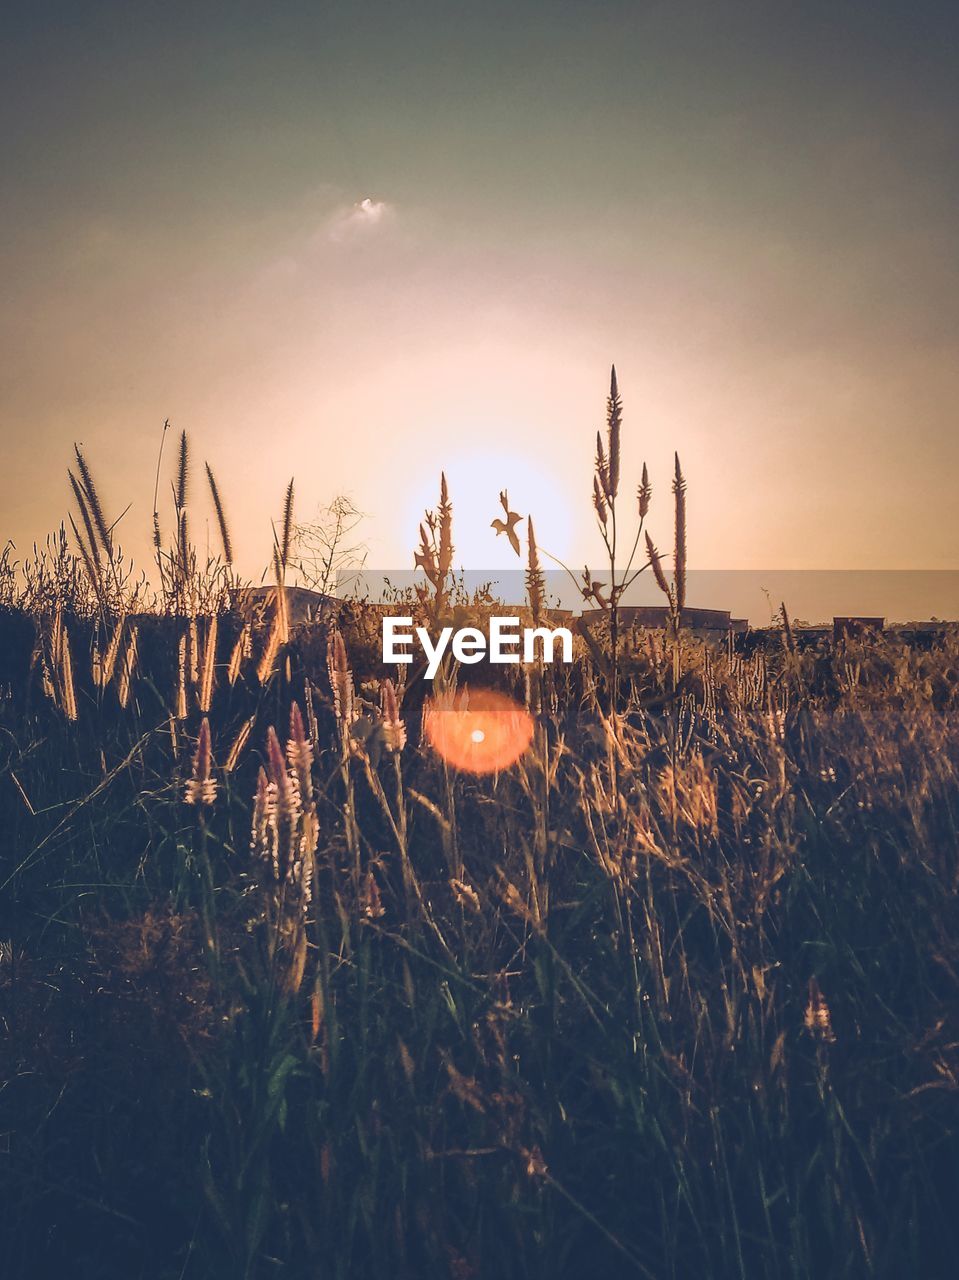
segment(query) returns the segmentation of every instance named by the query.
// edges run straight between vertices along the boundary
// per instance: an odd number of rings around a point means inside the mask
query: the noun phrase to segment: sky
[[[454,501],[457,562],[470,569],[511,565],[511,550],[489,527],[503,486],[516,510],[533,515],[541,544],[576,564],[598,559],[590,499],[592,454],[613,361],[624,400],[624,502],[647,460],[654,487],[651,527],[661,546],[670,543],[672,453],[678,450],[688,479],[690,565],[706,569],[959,568],[957,393],[959,389],[959,10],[935,3],[471,3],[153,4],[8,4],[0,44],[0,433],[0,534],[25,550],[67,515],[72,443],[81,443],[101,491],[123,547],[147,564],[155,473],[164,420],[188,432],[193,454],[193,527],[203,541],[212,513],[200,479],[209,460],[223,493],[242,571],[256,578],[268,563],[285,485],[294,474],[301,520],[344,493],[362,510],[371,566],[409,568],[422,507],[434,504],[444,468]],[[161,483],[161,515],[169,528],[170,438]]]

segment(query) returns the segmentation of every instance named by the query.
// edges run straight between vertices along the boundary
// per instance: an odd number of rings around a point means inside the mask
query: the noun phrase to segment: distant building
[[[306,588],[295,586],[286,586],[286,595],[289,621],[292,626],[323,620],[339,602],[334,597]],[[262,606],[268,609],[272,608],[277,589],[274,583],[243,588],[240,594],[242,600],[254,607]]]
[[[833,636],[836,641],[846,638],[858,637],[869,634],[881,634],[884,629],[885,617],[857,616],[833,617]]]
[[[684,607],[681,614],[681,626],[696,634],[729,633],[733,628],[733,622],[729,611],[691,607]],[[669,606],[621,606],[618,610],[619,623],[623,629],[642,628],[652,630],[665,629],[669,623],[670,611]],[[583,611],[582,620],[588,625],[609,615],[607,610],[597,608]],[[745,627],[745,620],[736,620]]]

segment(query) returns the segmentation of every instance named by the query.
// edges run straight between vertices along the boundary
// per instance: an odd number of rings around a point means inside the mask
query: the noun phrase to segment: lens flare
[[[424,733],[433,748],[451,765],[458,769],[478,774],[500,771],[513,765],[528,748],[533,734],[533,720],[527,711],[504,694],[485,689],[464,689],[452,696],[433,698],[426,705],[424,717]]]

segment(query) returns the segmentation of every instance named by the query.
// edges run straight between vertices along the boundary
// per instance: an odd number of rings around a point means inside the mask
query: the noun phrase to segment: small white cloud
[[[334,212],[329,221],[327,229],[328,238],[336,242],[341,242],[368,234],[391,219],[394,214],[394,207],[386,201],[366,197],[352,205],[342,207]]]

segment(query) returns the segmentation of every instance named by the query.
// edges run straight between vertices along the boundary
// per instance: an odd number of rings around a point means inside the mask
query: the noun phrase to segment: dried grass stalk
[[[62,696],[62,709],[67,719],[72,722],[77,722],[78,716],[68,631],[65,625],[61,623],[58,638],[59,660],[59,673]]]
[[[687,556],[686,533],[686,483],[681,470],[678,452],[675,456],[675,470],[673,484],[673,491],[675,499],[675,539],[674,560],[675,606],[680,614],[685,605],[686,593],[686,572]]]
[[[526,584],[529,603],[535,625],[538,626],[544,613],[546,599],[544,578],[539,559],[532,517],[528,517],[528,563],[526,575]]]
[[[278,617],[275,617],[264,649],[257,668],[257,676],[261,685],[265,685],[273,675],[277,657],[282,646],[280,623]]]
[[[220,493],[211,467],[206,463],[206,472],[211,495],[217,520],[225,562],[230,567],[233,563],[233,546]]]
[[[129,701],[133,676],[135,671],[138,654],[138,627],[134,624],[130,629],[129,635],[120,668],[118,687],[118,699],[121,707],[126,708]]]
[[[619,394],[615,366],[612,366],[611,371],[609,396],[607,402],[608,476],[608,497],[613,501],[617,495],[620,475],[621,434],[622,416],[622,403]]]
[[[224,771],[229,773],[233,771],[248,740],[256,717],[252,716],[241,725],[223,766]]]
[[[242,667],[243,660],[250,655],[251,631],[250,623],[245,623],[234,645],[229,662],[227,672],[228,683],[232,687],[238,678]]]
[[[210,616],[207,626],[206,637],[198,698],[200,710],[205,713],[209,712],[211,703],[214,684],[215,665],[218,630],[218,617],[215,613]]]

